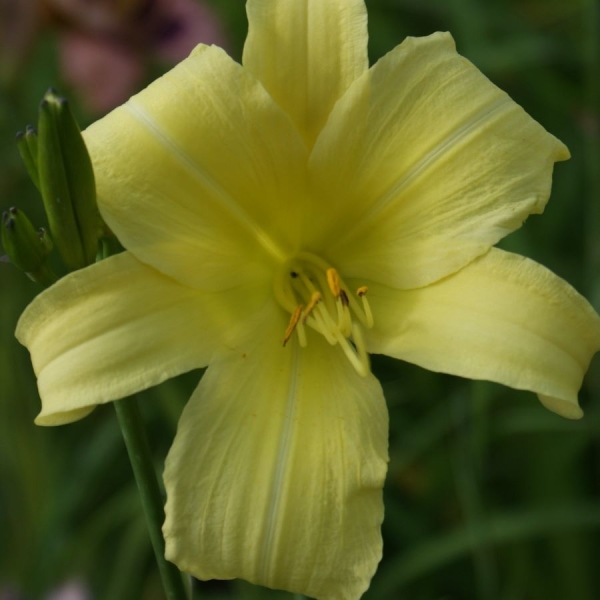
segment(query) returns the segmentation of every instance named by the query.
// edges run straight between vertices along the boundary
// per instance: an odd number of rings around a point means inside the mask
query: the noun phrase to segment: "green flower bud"
[[[44,230],[36,231],[27,216],[22,212],[13,207],[4,213],[2,217],[1,236],[3,248],[12,263],[27,274],[31,279],[44,285],[49,285],[56,281],[56,277],[49,266],[47,260],[52,247],[52,242]]]
[[[21,156],[24,162],[31,179],[37,188],[39,189],[39,180],[37,160],[38,153],[37,144],[37,131],[30,125],[28,125],[25,132],[18,132],[16,136],[18,149]]]
[[[50,254],[54,246],[52,240],[44,228],[40,228],[38,231],[38,236],[43,248],[46,250],[47,254]]]
[[[100,219],[96,203],[95,182],[91,162],[79,128],[73,116],[66,99],[57,96],[53,90],[49,90],[41,101],[38,129],[38,169],[40,188],[54,242],[68,270],[75,270],[93,263],[96,257],[98,234]]]

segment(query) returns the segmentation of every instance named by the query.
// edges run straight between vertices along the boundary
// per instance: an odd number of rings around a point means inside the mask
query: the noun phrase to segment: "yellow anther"
[[[310,301],[303,313],[302,322],[306,322],[307,318],[317,305],[318,303],[322,301],[322,296],[320,292],[316,291],[312,293]]]
[[[303,310],[303,305],[298,305],[294,310],[292,314],[284,335],[283,346],[287,344],[300,320]]]
[[[340,280],[339,275],[336,269],[332,268],[328,268],[326,272],[327,281],[330,289],[335,298],[339,298],[341,289],[340,284]]]
[[[299,347],[306,347],[308,342],[306,327],[320,335],[332,346],[337,346],[361,376],[366,376],[370,371],[369,360],[363,335],[364,331],[373,327],[373,315],[367,298],[368,286],[360,286],[353,294],[336,269],[330,266],[320,258],[309,253],[301,253],[282,268],[275,280],[275,295],[279,303],[291,317],[284,334],[283,346],[296,334]]]

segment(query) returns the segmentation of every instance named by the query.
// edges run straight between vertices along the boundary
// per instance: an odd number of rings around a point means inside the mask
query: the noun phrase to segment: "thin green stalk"
[[[138,488],[152,544],[167,600],[187,600],[187,595],[183,584],[182,575],[174,565],[165,559],[165,545],[161,529],[164,518],[163,502],[155,470],[153,465],[149,446],[136,398],[132,397],[112,403],[115,408]]]

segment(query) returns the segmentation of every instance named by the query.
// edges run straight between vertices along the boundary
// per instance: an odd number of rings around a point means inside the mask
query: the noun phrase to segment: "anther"
[[[347,295],[344,289],[340,289],[339,297],[340,297],[342,305],[345,307],[349,307],[349,300]]]
[[[326,272],[327,281],[330,289],[334,297],[337,298],[340,296],[341,287],[340,286],[340,280],[338,272],[333,268],[328,268]]]
[[[326,262],[309,253],[301,253],[280,272],[275,281],[275,295],[280,304],[291,316],[284,335],[283,343],[284,347],[293,335],[297,335],[299,345],[304,348],[307,344],[306,326],[323,336],[327,342],[333,346],[338,346],[359,374],[364,377],[370,372],[369,360],[363,335],[364,330],[373,327],[373,315],[367,298],[368,286],[358,287],[355,292],[351,293],[335,268],[328,266]]]
[[[298,305],[294,310],[292,314],[284,335],[283,346],[285,346],[291,337],[299,322],[303,311],[303,305]]]
[[[302,319],[303,323],[305,323],[308,317],[317,305],[318,303],[322,301],[322,296],[320,292],[316,291],[312,293],[311,298],[309,303],[304,311]]]

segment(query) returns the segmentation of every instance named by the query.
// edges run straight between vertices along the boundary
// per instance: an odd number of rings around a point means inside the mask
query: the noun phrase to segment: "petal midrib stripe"
[[[191,293],[189,297],[174,298],[171,302],[162,306],[153,309],[151,313],[140,312],[134,316],[126,315],[120,319],[116,320],[104,329],[96,333],[91,337],[86,337],[82,339],[76,339],[67,345],[53,348],[54,354],[45,355],[46,360],[43,364],[37,363],[36,367],[40,373],[49,367],[57,360],[65,360],[67,356],[74,353],[79,354],[85,352],[85,346],[91,343],[97,344],[99,340],[111,335],[115,335],[121,330],[133,329],[135,324],[142,322],[148,318],[155,319],[163,314],[168,315],[174,312],[180,306],[187,308],[191,299],[195,295]],[[185,310],[181,310],[181,315],[185,314]]]
[[[456,129],[454,133],[445,137],[440,143],[427,153],[396,181],[389,187],[388,191],[379,197],[356,222],[356,226],[347,230],[338,240],[338,244],[344,242],[370,227],[381,213],[390,203],[394,199],[411,187],[446,154],[447,150],[458,144],[470,135],[484,122],[503,110],[512,106],[508,96],[503,96],[474,115]]]
[[[213,192],[213,197],[218,198],[224,209],[248,230],[253,236],[268,253],[279,261],[284,261],[287,255],[273,240],[265,231],[235,200],[226,190],[207,173],[171,138],[141,106],[132,99],[123,106],[135,119],[149,130],[161,145],[171,152],[176,159],[190,171],[196,179]]]
[[[288,463],[293,445],[294,421],[296,410],[300,371],[299,365],[300,359],[298,345],[295,341],[290,349],[292,353],[290,375],[284,413],[284,420],[278,446],[273,479],[270,492],[265,521],[265,528],[258,572],[263,581],[267,582],[271,580],[270,573],[274,565],[272,558],[276,543],[276,532],[280,524],[280,512]]]

